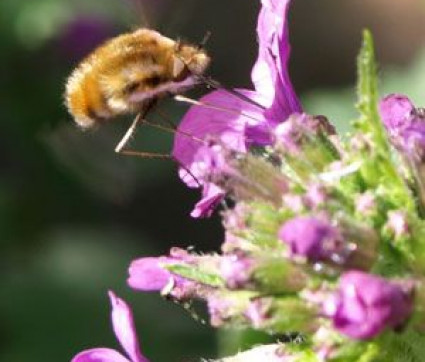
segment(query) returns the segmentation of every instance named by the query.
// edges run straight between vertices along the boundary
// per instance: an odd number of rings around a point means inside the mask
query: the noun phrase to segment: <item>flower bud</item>
[[[352,271],[344,274],[340,279],[338,291],[334,299],[329,303],[333,305],[333,313],[332,317],[334,326],[340,332],[352,338],[361,339],[367,339],[375,337],[387,328],[396,329],[402,326],[410,315],[412,311],[412,297],[411,292],[407,292],[399,283],[389,281],[384,278],[361,272],[356,271]]]
[[[395,148],[399,150],[405,160],[410,168],[415,182],[414,188],[421,209],[421,213],[424,214],[425,206],[425,113],[423,109],[414,107],[413,103],[404,95],[391,94],[380,101],[380,114],[388,134],[391,142]]]
[[[343,242],[339,231],[328,222],[319,219],[314,217],[300,216],[292,219],[284,223],[280,229],[278,235],[279,239],[288,245],[290,253],[293,257],[303,257],[310,261],[317,261],[330,258],[332,254],[338,251],[339,247]]]
[[[410,229],[408,221],[406,212],[402,210],[394,210],[388,212],[388,220],[385,226],[386,230],[391,233],[393,238],[397,239],[404,238],[410,236]]]
[[[160,291],[177,299],[184,299],[190,297],[194,294],[195,287],[195,283],[180,276],[172,273],[165,268],[164,266],[179,263],[179,259],[162,256],[160,257],[146,257],[134,260],[129,267],[129,277],[127,281],[128,285],[133,289],[147,292],[156,291]]]

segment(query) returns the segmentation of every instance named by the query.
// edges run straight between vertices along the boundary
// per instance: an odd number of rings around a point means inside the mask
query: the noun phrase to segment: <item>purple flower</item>
[[[329,199],[329,196],[325,186],[321,184],[317,183],[310,183],[312,184],[308,185],[307,191],[305,197],[305,202],[308,208],[313,209],[317,208],[322,205],[325,205],[326,201]]]
[[[289,246],[291,254],[295,256],[301,256],[306,258],[311,261],[316,261],[328,258],[334,253],[340,249],[342,239],[338,230],[326,221],[312,217],[305,216],[301,216],[291,219],[283,224],[278,233],[278,237]]]
[[[246,317],[254,328],[261,328],[264,324],[270,317],[269,313],[271,306],[271,299],[267,298],[259,298],[251,301],[245,311],[245,315]]]
[[[145,291],[161,291],[170,281],[174,279],[174,275],[161,266],[174,261],[172,258],[164,257],[145,257],[133,261],[129,268],[129,275],[128,282],[129,286],[135,289]]]
[[[244,100],[224,90],[220,90],[209,93],[200,100],[205,106],[192,106],[181,122],[174,141],[173,157],[183,166],[179,173],[183,181],[190,187],[202,186],[203,182],[196,182],[191,175],[195,175],[198,168],[196,156],[199,149],[205,145],[203,140],[213,138],[228,149],[244,153],[252,144],[263,145],[272,143],[272,130],[278,123],[284,121],[292,112],[301,112],[301,107],[290,82],[287,70],[290,49],[286,18],[290,0],[275,1],[263,0],[258,20],[257,32],[259,41],[259,55],[252,72],[252,78],[256,91],[246,90],[236,90],[240,93],[256,102],[258,106]],[[206,213],[202,210],[194,210],[191,216],[208,215],[210,207]],[[209,196],[202,198],[201,205],[206,204],[210,205],[211,194],[203,192]]]
[[[247,257],[236,255],[224,255],[220,260],[220,270],[221,276],[225,279],[227,287],[231,289],[243,288],[249,282],[251,278],[251,274],[255,265],[255,263],[253,259]]]
[[[170,272],[164,266],[168,264],[174,264],[178,263],[180,258],[161,256],[163,257],[147,257],[134,260],[129,267],[129,277],[127,282],[130,287],[134,289],[147,292],[154,291],[163,291],[168,288],[167,293],[177,299],[182,299],[190,295],[191,295],[193,283],[186,279]]]
[[[204,184],[202,195],[202,199],[198,202],[196,204],[190,215],[194,218],[210,217],[217,205],[224,199],[225,195],[225,191],[219,187],[212,183]]]
[[[257,28],[257,33],[259,41],[259,51],[257,60],[252,71],[251,77],[257,92],[266,98],[265,106],[267,107],[265,114],[267,119],[279,123],[287,118],[292,113],[301,111],[301,106],[290,81],[288,73],[288,65],[290,50],[287,16],[291,0],[261,0],[262,6],[259,14]]]
[[[417,161],[421,161],[425,156],[425,115],[422,109],[415,108],[412,102],[406,96],[395,94],[391,94],[381,100],[379,107],[380,115],[393,145],[411,159]]]
[[[333,306],[333,319],[334,327],[340,332],[353,338],[362,339],[368,339],[377,335],[387,328],[395,329],[402,326],[412,311],[412,301],[410,288],[405,288],[400,284],[388,281],[384,278],[357,271],[352,271],[344,274],[340,280],[338,293],[331,303]]]
[[[220,295],[212,294],[208,296],[207,303],[208,311],[210,318],[210,324],[214,327],[218,327],[224,324],[233,317],[233,311],[237,309],[236,303],[232,300],[224,298]]]
[[[410,235],[410,228],[406,212],[402,210],[388,211],[388,220],[386,226],[391,233],[393,234],[396,239]]]
[[[128,357],[128,359],[115,350],[107,348],[96,348],[83,351],[76,355],[72,360],[72,362],[150,362],[147,358],[142,355],[138,341],[133,319],[132,311],[126,303],[115,295],[111,290],[109,296],[112,307],[112,313],[111,313],[113,329],[118,340]]]
[[[369,215],[375,211],[377,207],[376,198],[374,194],[370,191],[366,191],[366,192],[357,196],[355,202],[356,212],[362,215]]]

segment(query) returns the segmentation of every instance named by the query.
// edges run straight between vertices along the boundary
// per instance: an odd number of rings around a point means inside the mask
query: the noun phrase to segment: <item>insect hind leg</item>
[[[143,106],[142,111],[138,113],[130,126],[124,135],[118,143],[115,148],[115,152],[117,153],[121,153],[122,155],[124,147],[128,144],[128,143],[132,136],[133,136],[138,125],[143,122],[144,119],[147,115],[153,108],[156,104],[158,100],[154,99],[152,100],[151,100]]]

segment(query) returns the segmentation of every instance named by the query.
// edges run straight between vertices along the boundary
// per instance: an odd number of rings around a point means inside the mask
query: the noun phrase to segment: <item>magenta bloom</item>
[[[130,287],[136,290],[147,292],[155,291],[155,292],[167,290],[167,294],[177,299],[184,299],[190,297],[195,292],[196,283],[174,274],[169,271],[164,267],[168,264],[175,264],[185,259],[172,256],[168,257],[162,256],[160,257],[146,257],[135,260],[132,262],[129,268],[129,277],[127,282]]]
[[[302,108],[292,86],[288,73],[288,65],[290,50],[287,16],[291,0],[261,0],[262,6],[259,14],[257,28],[257,33],[259,41],[259,52],[257,60],[252,71],[251,77],[256,89],[257,93],[266,98],[266,118],[277,123],[284,121],[291,113],[300,112]]]
[[[113,329],[116,336],[122,347],[125,351],[128,357],[128,359],[115,350],[107,348],[96,348],[83,351],[76,355],[72,360],[72,362],[150,362],[147,358],[142,355],[138,341],[134,324],[132,312],[128,305],[123,300],[119,298],[110,290],[109,295],[112,307],[112,313],[111,313]]]
[[[247,257],[235,255],[225,255],[221,258],[220,263],[220,273],[223,278],[226,282],[227,287],[231,289],[235,289],[242,288],[247,285],[250,281],[252,272],[255,266],[255,261]]]
[[[171,258],[167,257],[145,257],[133,261],[129,268],[129,275],[128,282],[129,286],[135,289],[145,291],[161,291],[171,280],[180,279],[179,277],[175,276],[162,266],[175,261]]]
[[[340,251],[341,247],[341,236],[337,229],[328,222],[313,217],[302,216],[291,219],[283,224],[278,233],[279,239],[286,243],[289,247],[292,255],[305,257],[311,261],[318,261],[329,257],[333,253]]]
[[[417,109],[413,104],[406,96],[395,94],[391,94],[381,100],[379,107],[381,117],[390,139],[394,146],[413,160],[420,161],[425,157],[425,114],[422,109]]]
[[[180,171],[180,177],[190,187],[197,187],[206,183],[201,180],[194,180],[191,174],[196,175],[196,171],[199,167],[197,157],[198,150],[206,144],[202,141],[209,138],[215,140],[231,150],[246,153],[250,145],[266,145],[272,143],[274,126],[283,121],[292,113],[301,111],[301,107],[290,82],[287,69],[290,50],[286,17],[289,6],[291,0],[262,0],[262,7],[258,19],[257,33],[259,42],[259,51],[258,58],[252,70],[252,80],[256,90],[236,90],[245,96],[256,102],[258,106],[244,100],[223,90],[214,91],[203,97],[200,101],[210,107],[192,106],[183,119],[179,126],[179,131],[176,135],[172,155],[183,166]],[[193,217],[206,216],[211,213],[211,205],[215,204],[218,198],[218,191],[213,196],[204,190],[203,198],[192,213]]]
[[[334,302],[333,322],[336,329],[352,338],[363,339],[371,338],[377,335],[387,328],[396,328],[402,326],[412,311],[412,303],[410,291],[398,284],[388,281],[384,278],[357,271],[352,271],[344,274],[340,279],[339,290]]]

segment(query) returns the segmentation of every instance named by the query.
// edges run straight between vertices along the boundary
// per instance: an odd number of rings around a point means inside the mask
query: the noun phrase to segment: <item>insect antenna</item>
[[[211,31],[207,31],[204,36],[202,40],[199,42],[197,46],[198,50],[202,50],[206,48],[205,47],[210,38],[212,34],[212,32]]]

